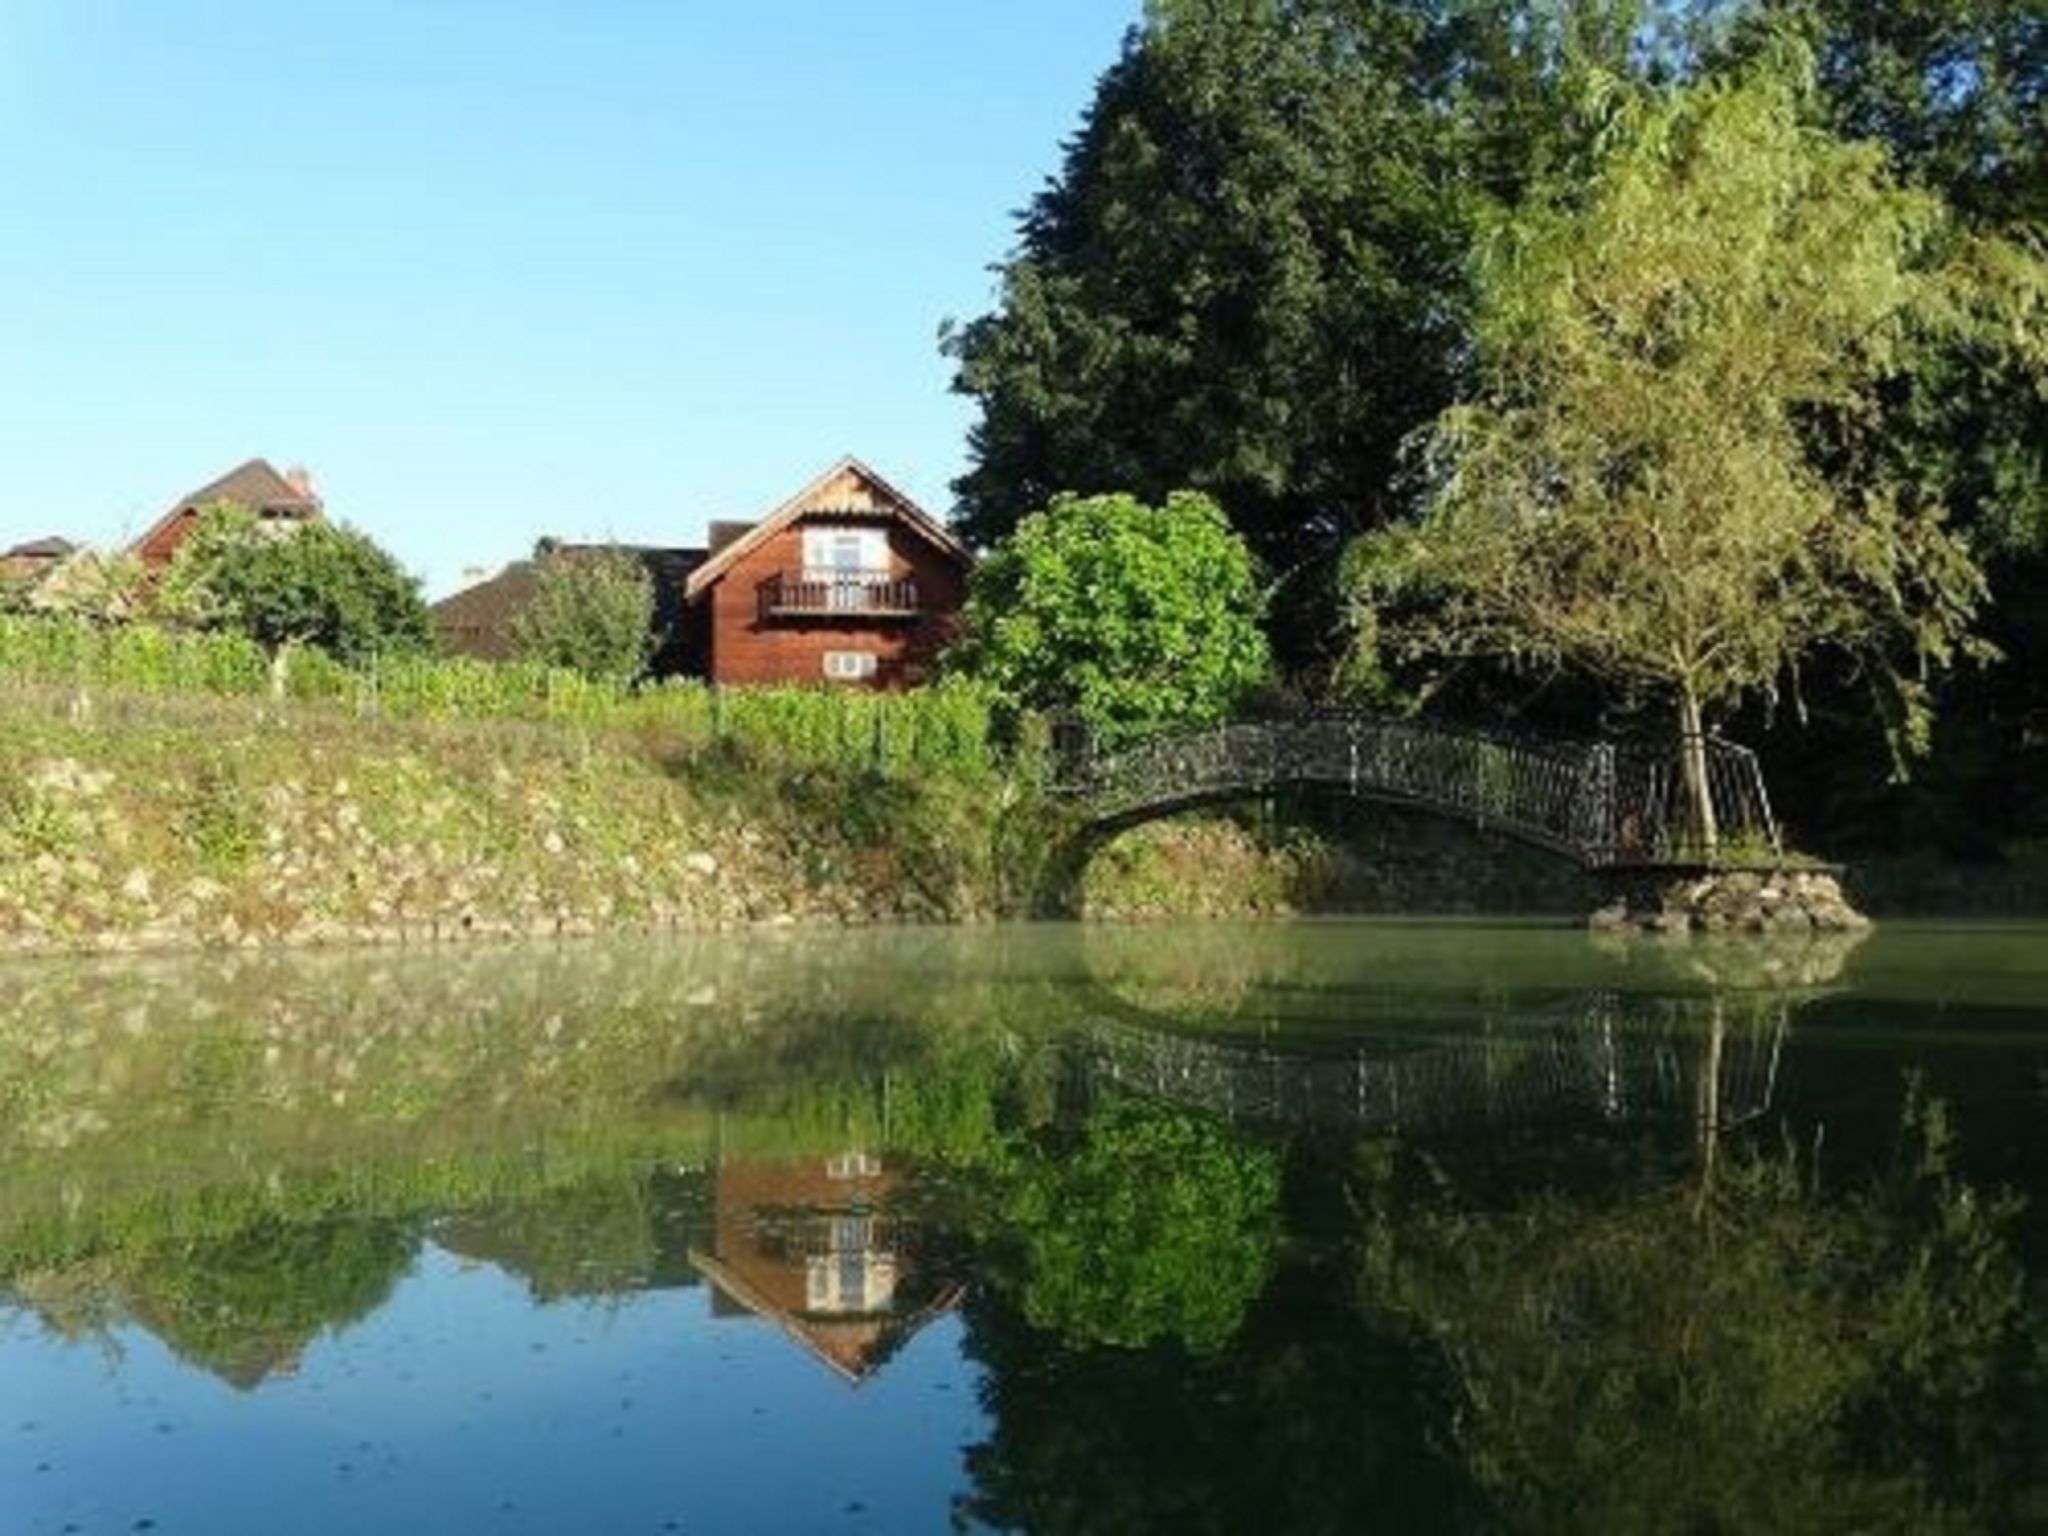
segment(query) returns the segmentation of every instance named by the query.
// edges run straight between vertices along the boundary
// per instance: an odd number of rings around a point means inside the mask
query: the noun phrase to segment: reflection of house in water
[[[486,1263],[525,1282],[532,1299],[542,1304],[694,1287],[698,1279],[686,1256],[702,1231],[706,1203],[705,1176],[696,1170],[657,1170],[563,1186],[525,1199],[469,1210],[437,1222],[433,1234],[436,1246],[468,1263]]]
[[[849,1151],[801,1160],[738,1160],[722,1163],[715,1176],[711,1249],[691,1252],[691,1260],[713,1285],[716,1312],[745,1311],[770,1322],[849,1382],[867,1379],[926,1322],[955,1302],[961,1288],[923,1248],[923,1226],[902,1211],[910,1177],[871,1153]]]

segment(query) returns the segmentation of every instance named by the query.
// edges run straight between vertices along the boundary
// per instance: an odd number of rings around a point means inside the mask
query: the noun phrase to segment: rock
[[[719,869],[719,861],[711,853],[698,851],[686,855],[682,862],[685,869],[693,874],[707,878],[716,875]]]
[[[1668,934],[1697,930],[1704,933],[1786,934],[1852,932],[1868,928],[1869,921],[1848,904],[1834,875],[1820,870],[1741,871],[1729,871],[1661,885],[1639,882],[1588,917],[1588,927],[1604,933],[1632,929]]]

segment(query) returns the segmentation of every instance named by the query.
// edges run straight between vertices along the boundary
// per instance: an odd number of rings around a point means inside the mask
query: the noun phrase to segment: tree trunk
[[[269,671],[270,694],[273,700],[282,702],[287,694],[290,670],[292,645],[287,642],[276,646],[271,655]]]
[[[1699,701],[1691,686],[1681,685],[1679,697],[1682,771],[1694,854],[1711,861],[1718,848],[1718,829],[1712,798],[1703,725]]]

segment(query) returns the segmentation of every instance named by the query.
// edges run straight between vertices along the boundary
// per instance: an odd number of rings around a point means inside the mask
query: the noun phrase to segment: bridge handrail
[[[1712,862],[1717,848],[1736,843],[1778,853],[1777,832],[1757,760],[1747,748],[1712,737],[1663,749],[1515,736],[1353,711],[1316,711],[1290,717],[1242,720],[1146,738],[1103,753],[1070,732],[1062,741],[1055,789],[1088,803],[1097,821],[1126,820],[1225,792],[1257,793],[1296,783],[1341,787],[1356,795],[1412,802],[1538,843],[1597,867]],[[1713,822],[1701,828],[1691,779],[1703,772]]]

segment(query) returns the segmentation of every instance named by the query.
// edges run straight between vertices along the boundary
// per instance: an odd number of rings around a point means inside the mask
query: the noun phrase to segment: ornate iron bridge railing
[[[1096,751],[1077,732],[1061,732],[1057,787],[1085,807],[1090,824],[1110,828],[1129,825],[1197,803],[1303,785],[1337,788],[1359,797],[1410,804],[1553,850],[1595,868],[1716,864],[1732,856],[1775,857],[1782,851],[1760,768],[1750,750],[1715,737],[1673,743],[1667,751],[1612,744],[1523,740],[1377,716],[1344,714],[1239,722],[1144,740],[1113,751]]]

